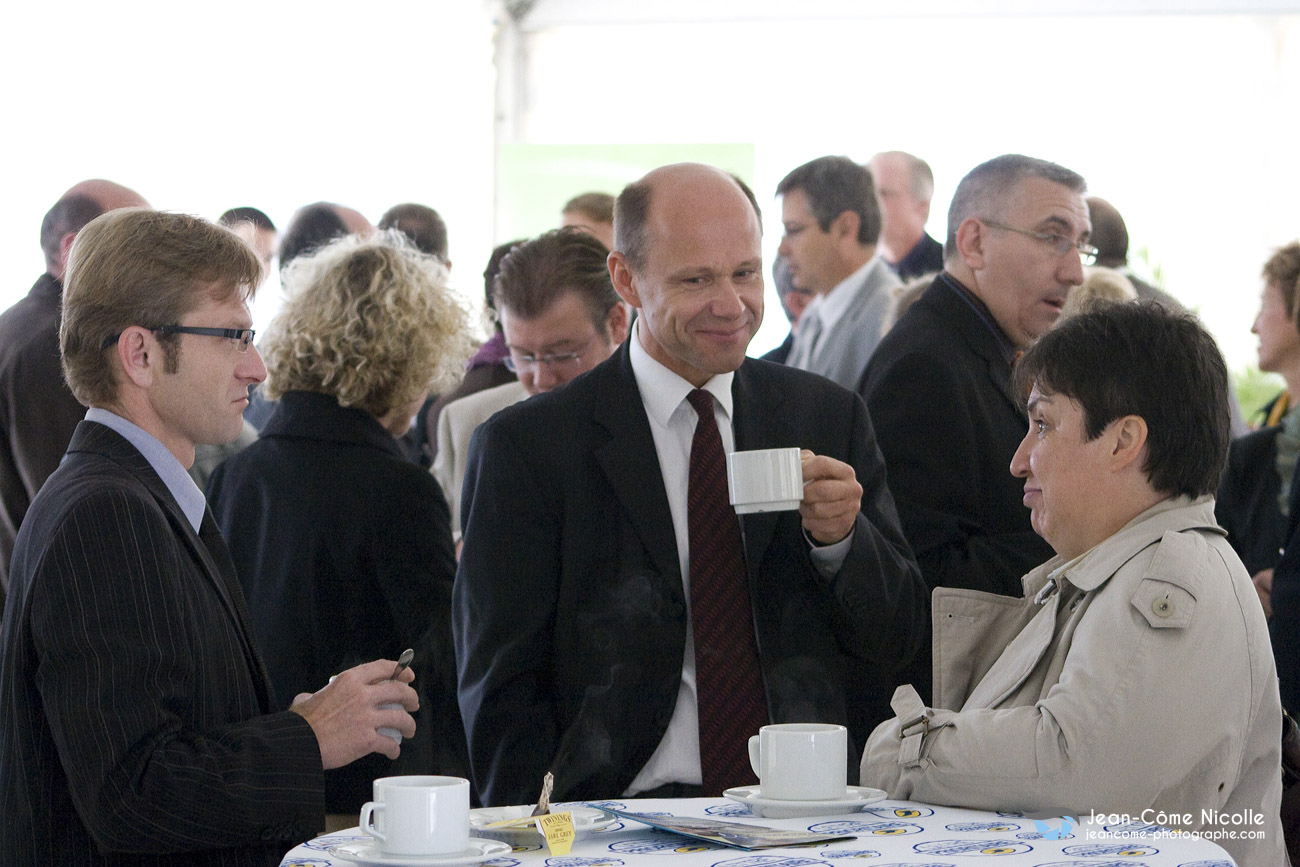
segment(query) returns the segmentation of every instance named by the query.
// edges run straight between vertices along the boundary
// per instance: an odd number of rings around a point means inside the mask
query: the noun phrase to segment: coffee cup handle
[[[755,775],[761,780],[761,776],[760,737],[756,735],[750,737],[748,743],[748,750],[751,767]]]
[[[373,813],[384,811],[384,804],[381,802],[366,802],[360,811],[359,828],[362,832],[377,839],[381,844],[385,842],[385,836],[374,827],[373,822]]]

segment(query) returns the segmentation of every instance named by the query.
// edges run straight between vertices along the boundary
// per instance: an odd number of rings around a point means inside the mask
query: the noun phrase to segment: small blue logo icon
[[[1035,830],[1046,840],[1061,840],[1069,837],[1077,823],[1077,817],[1063,816],[1056,819],[1034,819]]]

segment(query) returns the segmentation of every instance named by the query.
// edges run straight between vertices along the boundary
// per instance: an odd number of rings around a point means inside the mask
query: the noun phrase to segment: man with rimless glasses
[[[1013,360],[1056,322],[1069,292],[1083,281],[1083,267],[1095,258],[1083,178],[1067,168],[1039,159],[1010,153],[980,164],[960,182],[950,205],[943,272],[884,338],[870,361],[859,388],[875,426],[904,532],[929,587],[961,587],[1020,597],[1020,576],[1052,556],[1052,549],[1032,531],[1020,484],[1005,471],[1028,426],[1023,403],[1010,390]],[[930,645],[927,640],[913,667],[912,678],[928,701]]]
[[[509,353],[504,363],[519,379],[448,403],[438,419],[437,452],[431,471],[443,489],[451,509],[452,536],[458,544],[461,538],[461,496],[470,438],[477,427],[500,410],[527,397],[557,388],[603,362],[624,341],[628,332],[628,311],[615,291],[606,264],[608,248],[590,232],[573,227],[547,232],[514,248],[502,262],[493,295]]]
[[[323,772],[377,751],[395,759],[400,748],[381,726],[413,736],[418,699],[409,669],[393,681],[394,661],[377,660],[347,670],[315,693],[298,695],[289,709],[279,707],[247,622],[245,600],[227,549],[202,493],[186,473],[197,444],[226,443],[239,433],[250,386],[266,378],[246,303],[261,279],[257,255],[231,231],[193,217],[131,208],[99,216],[77,234],[68,261],[60,339],[64,375],[75,397],[89,407],[60,465],[37,494],[17,535],[0,647],[0,841],[6,864],[276,864],[291,843],[312,836],[324,826]]]

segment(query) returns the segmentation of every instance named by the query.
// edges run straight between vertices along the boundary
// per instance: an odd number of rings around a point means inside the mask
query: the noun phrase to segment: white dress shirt
[[[636,321],[628,339],[631,365],[653,437],[674,531],[688,616],[681,682],[673,714],[660,744],[623,795],[627,797],[670,783],[700,784],[702,780],[699,744],[695,654],[690,606],[688,499],[690,455],[698,415],[686,397],[696,387],[651,357],[640,342],[640,319]],[[725,454],[734,452],[732,381],[735,373],[715,375],[702,387],[714,397],[714,413]],[[834,545],[812,549],[813,562],[823,574],[833,574],[843,565],[853,535]]]

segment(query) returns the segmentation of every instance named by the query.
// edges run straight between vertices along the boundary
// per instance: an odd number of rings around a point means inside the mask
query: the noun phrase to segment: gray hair
[[[1039,178],[1063,186],[1080,195],[1086,193],[1086,181],[1077,173],[1052,162],[1018,154],[1006,154],[989,160],[972,169],[959,183],[950,205],[947,224],[947,237],[944,249],[945,259],[954,256],[957,250],[956,231],[966,219],[980,216],[989,217],[997,214],[1018,185],[1027,178]]]
[[[894,157],[902,159],[907,167],[909,191],[914,199],[920,201],[928,202],[933,198],[934,182],[933,171],[928,163],[919,157],[903,151],[894,150],[879,153],[872,157],[872,161],[879,157]]]

